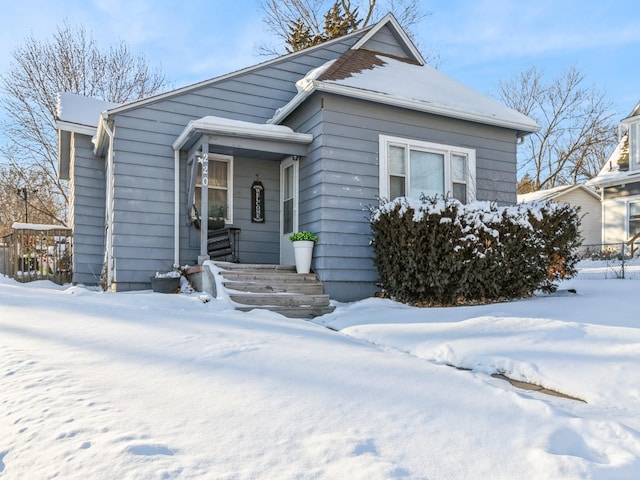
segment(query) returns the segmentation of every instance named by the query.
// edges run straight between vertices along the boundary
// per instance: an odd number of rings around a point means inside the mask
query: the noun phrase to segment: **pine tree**
[[[287,53],[291,53],[297,51],[319,44],[325,41],[321,35],[314,35],[309,26],[304,23],[302,19],[298,19],[290,24],[288,38],[284,41],[287,45],[286,49]]]
[[[358,18],[358,8],[351,10],[351,5],[349,0],[336,0],[332,7],[328,10],[324,17],[324,28],[322,32],[315,35],[309,25],[299,18],[289,24],[289,31],[285,40],[287,53],[303,50],[307,48],[348,34],[358,29],[359,25],[362,23],[362,19]]]
[[[327,13],[325,16],[325,36],[326,40],[340,37],[348,34],[356,30],[361,22],[361,19],[358,19],[358,10],[357,6],[352,12],[351,9],[350,1],[340,0],[336,0],[332,8]]]

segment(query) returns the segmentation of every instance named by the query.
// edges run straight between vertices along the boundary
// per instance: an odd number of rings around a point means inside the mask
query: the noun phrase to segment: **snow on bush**
[[[577,210],[567,205],[545,202],[500,207],[490,202],[475,202],[465,205],[452,198],[423,198],[419,200],[402,197],[390,202],[384,202],[370,210],[370,221],[373,233],[373,244],[380,284],[386,294],[400,301],[413,304],[440,305],[493,301],[530,296],[535,290],[554,291],[558,280],[575,276],[578,258],[574,253],[580,242]]]

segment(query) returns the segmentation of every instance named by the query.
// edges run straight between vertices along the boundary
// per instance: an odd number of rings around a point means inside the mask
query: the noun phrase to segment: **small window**
[[[451,196],[464,203],[475,199],[475,192],[472,187],[475,174],[475,150],[426,142],[408,140],[380,135],[380,197],[392,199],[403,196],[418,198],[422,195],[430,197],[438,196],[442,197]]]
[[[640,170],[640,123],[634,123],[630,125],[629,132],[629,150],[630,170]]]
[[[629,232],[629,239],[640,233],[640,200],[635,202],[629,202],[629,218],[628,222]]]
[[[232,157],[209,154],[208,159],[208,216],[215,218],[223,218],[226,223],[232,223]],[[202,178],[202,167],[199,166],[196,179],[195,192],[195,204],[198,209],[201,204]]]

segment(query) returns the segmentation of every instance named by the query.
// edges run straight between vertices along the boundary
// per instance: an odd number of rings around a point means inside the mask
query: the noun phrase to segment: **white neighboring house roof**
[[[287,104],[276,112],[270,123],[280,123],[315,91],[332,93],[470,121],[513,129],[521,136],[537,131],[539,127],[534,120],[462,84],[430,66],[388,56],[377,52],[361,49],[356,53],[352,50],[336,61],[332,61],[314,70],[297,82],[298,94]],[[356,66],[350,70],[339,67],[334,67],[342,60]]]
[[[577,190],[581,190],[599,200],[600,196],[591,188],[582,184],[577,184],[573,185],[566,185],[532,192],[525,194],[517,195],[517,203],[525,203],[539,201],[555,200],[559,197]]]
[[[93,136],[96,132],[99,122],[100,114],[105,111],[120,105],[112,102],[108,102],[71,93],[63,92],[58,95],[56,123],[58,130],[71,131]]]

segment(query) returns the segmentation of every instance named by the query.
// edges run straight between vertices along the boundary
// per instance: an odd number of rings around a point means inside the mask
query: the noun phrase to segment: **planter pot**
[[[293,244],[296,267],[297,273],[309,273],[311,264],[314,242],[312,241],[294,241]]]
[[[180,277],[159,277],[151,276],[151,283],[153,291],[159,293],[175,293],[179,290],[180,286]]]

